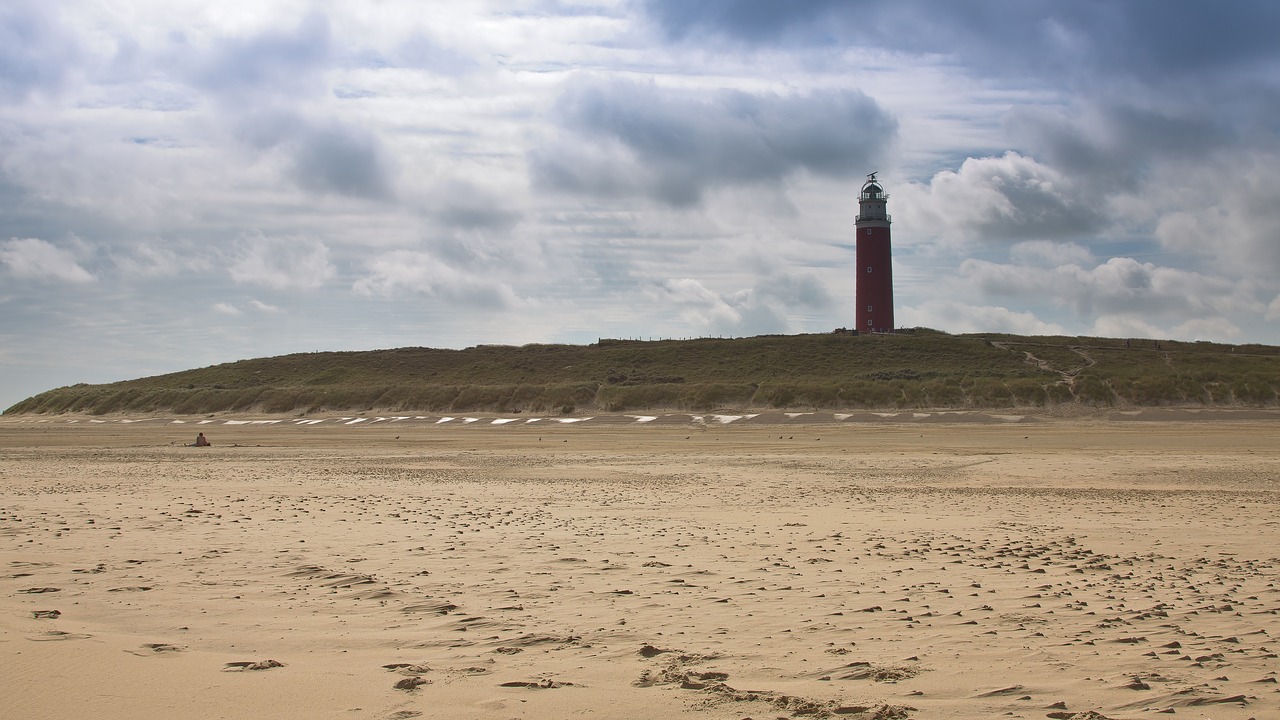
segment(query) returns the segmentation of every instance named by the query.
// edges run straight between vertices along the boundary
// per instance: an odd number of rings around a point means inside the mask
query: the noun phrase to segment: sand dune
[[[1219,720],[1280,717],[1277,613],[1280,609],[1280,451],[1274,420],[987,419],[981,422],[745,421],[635,420],[588,423],[437,423],[434,418],[410,421],[183,423],[157,418],[130,423],[0,421],[0,703],[7,717],[557,718],[590,717],[1135,718],[1156,714]],[[199,427],[215,446],[184,448]]]

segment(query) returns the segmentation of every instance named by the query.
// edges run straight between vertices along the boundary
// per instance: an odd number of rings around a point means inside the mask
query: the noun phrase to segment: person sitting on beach
[[[195,447],[208,447],[212,445],[206,438],[202,432],[199,432],[194,444]]]

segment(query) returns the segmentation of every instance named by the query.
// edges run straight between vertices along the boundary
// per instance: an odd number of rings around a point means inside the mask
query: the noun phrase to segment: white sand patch
[[[270,420],[258,420],[250,421],[250,424],[257,425],[273,425],[282,421],[279,419],[274,419]]]
[[[918,419],[928,418],[932,416],[932,413],[922,413],[916,412],[912,413],[912,417]]]
[[[784,414],[785,416],[792,420],[808,415],[812,415],[812,412],[789,412]]]
[[[644,416],[630,415],[629,417],[634,418],[637,423],[646,423],[651,422],[657,419],[657,416]]]
[[[526,420],[526,424],[531,424],[543,420],[543,418],[530,418]]]
[[[841,421],[848,420],[853,414],[841,413],[835,413],[833,416],[835,420]]]
[[[514,422],[517,422],[518,419],[512,418],[496,418],[491,421],[491,425],[503,425]]]
[[[367,418],[356,418],[348,420],[343,424],[347,425],[353,425],[367,421]]]
[[[250,424],[250,421],[244,420],[227,420],[222,424],[230,426],[246,425]]]
[[[186,424],[187,421],[183,420],[176,419],[171,421],[171,424]]]
[[[593,419],[591,416],[586,418],[558,418],[557,420],[558,422],[566,424],[582,422]]]
[[[469,424],[477,422],[481,419],[480,418],[472,417],[463,417],[463,424]]]
[[[711,415],[715,420],[721,424],[729,424],[738,420],[742,419],[743,416],[737,415]]]
[[[314,425],[319,424],[325,421],[321,419],[299,419],[292,421],[297,425]]]
[[[442,417],[437,420],[435,424],[442,424],[451,422],[457,418],[454,417]]]
[[[93,424],[103,424],[107,421],[92,419],[88,421]]]

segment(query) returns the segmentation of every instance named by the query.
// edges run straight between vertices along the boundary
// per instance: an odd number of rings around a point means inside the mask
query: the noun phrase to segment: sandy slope
[[[925,426],[889,423],[713,426],[341,427],[246,425],[205,429],[215,447],[187,448],[192,425],[0,425],[0,716],[9,717],[323,718],[800,717],[900,718],[1075,717],[1279,718],[1280,425],[1276,421],[1135,423],[1095,420]]]

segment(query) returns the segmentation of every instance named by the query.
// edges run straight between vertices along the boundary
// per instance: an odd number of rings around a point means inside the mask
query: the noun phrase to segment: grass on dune
[[[518,346],[485,345],[461,350],[423,348],[298,354],[241,361],[97,386],[83,384],[50,390],[16,404],[4,413],[78,414],[255,412],[277,414],[328,412],[547,412],[677,410],[984,408],[1044,407],[1065,404],[1096,406],[1208,405],[1274,406],[1280,389],[1280,347],[1074,337],[1029,337],[998,334],[956,335],[921,329],[893,335],[823,334],[742,338],[644,341],[603,339],[588,346],[537,344]]]

